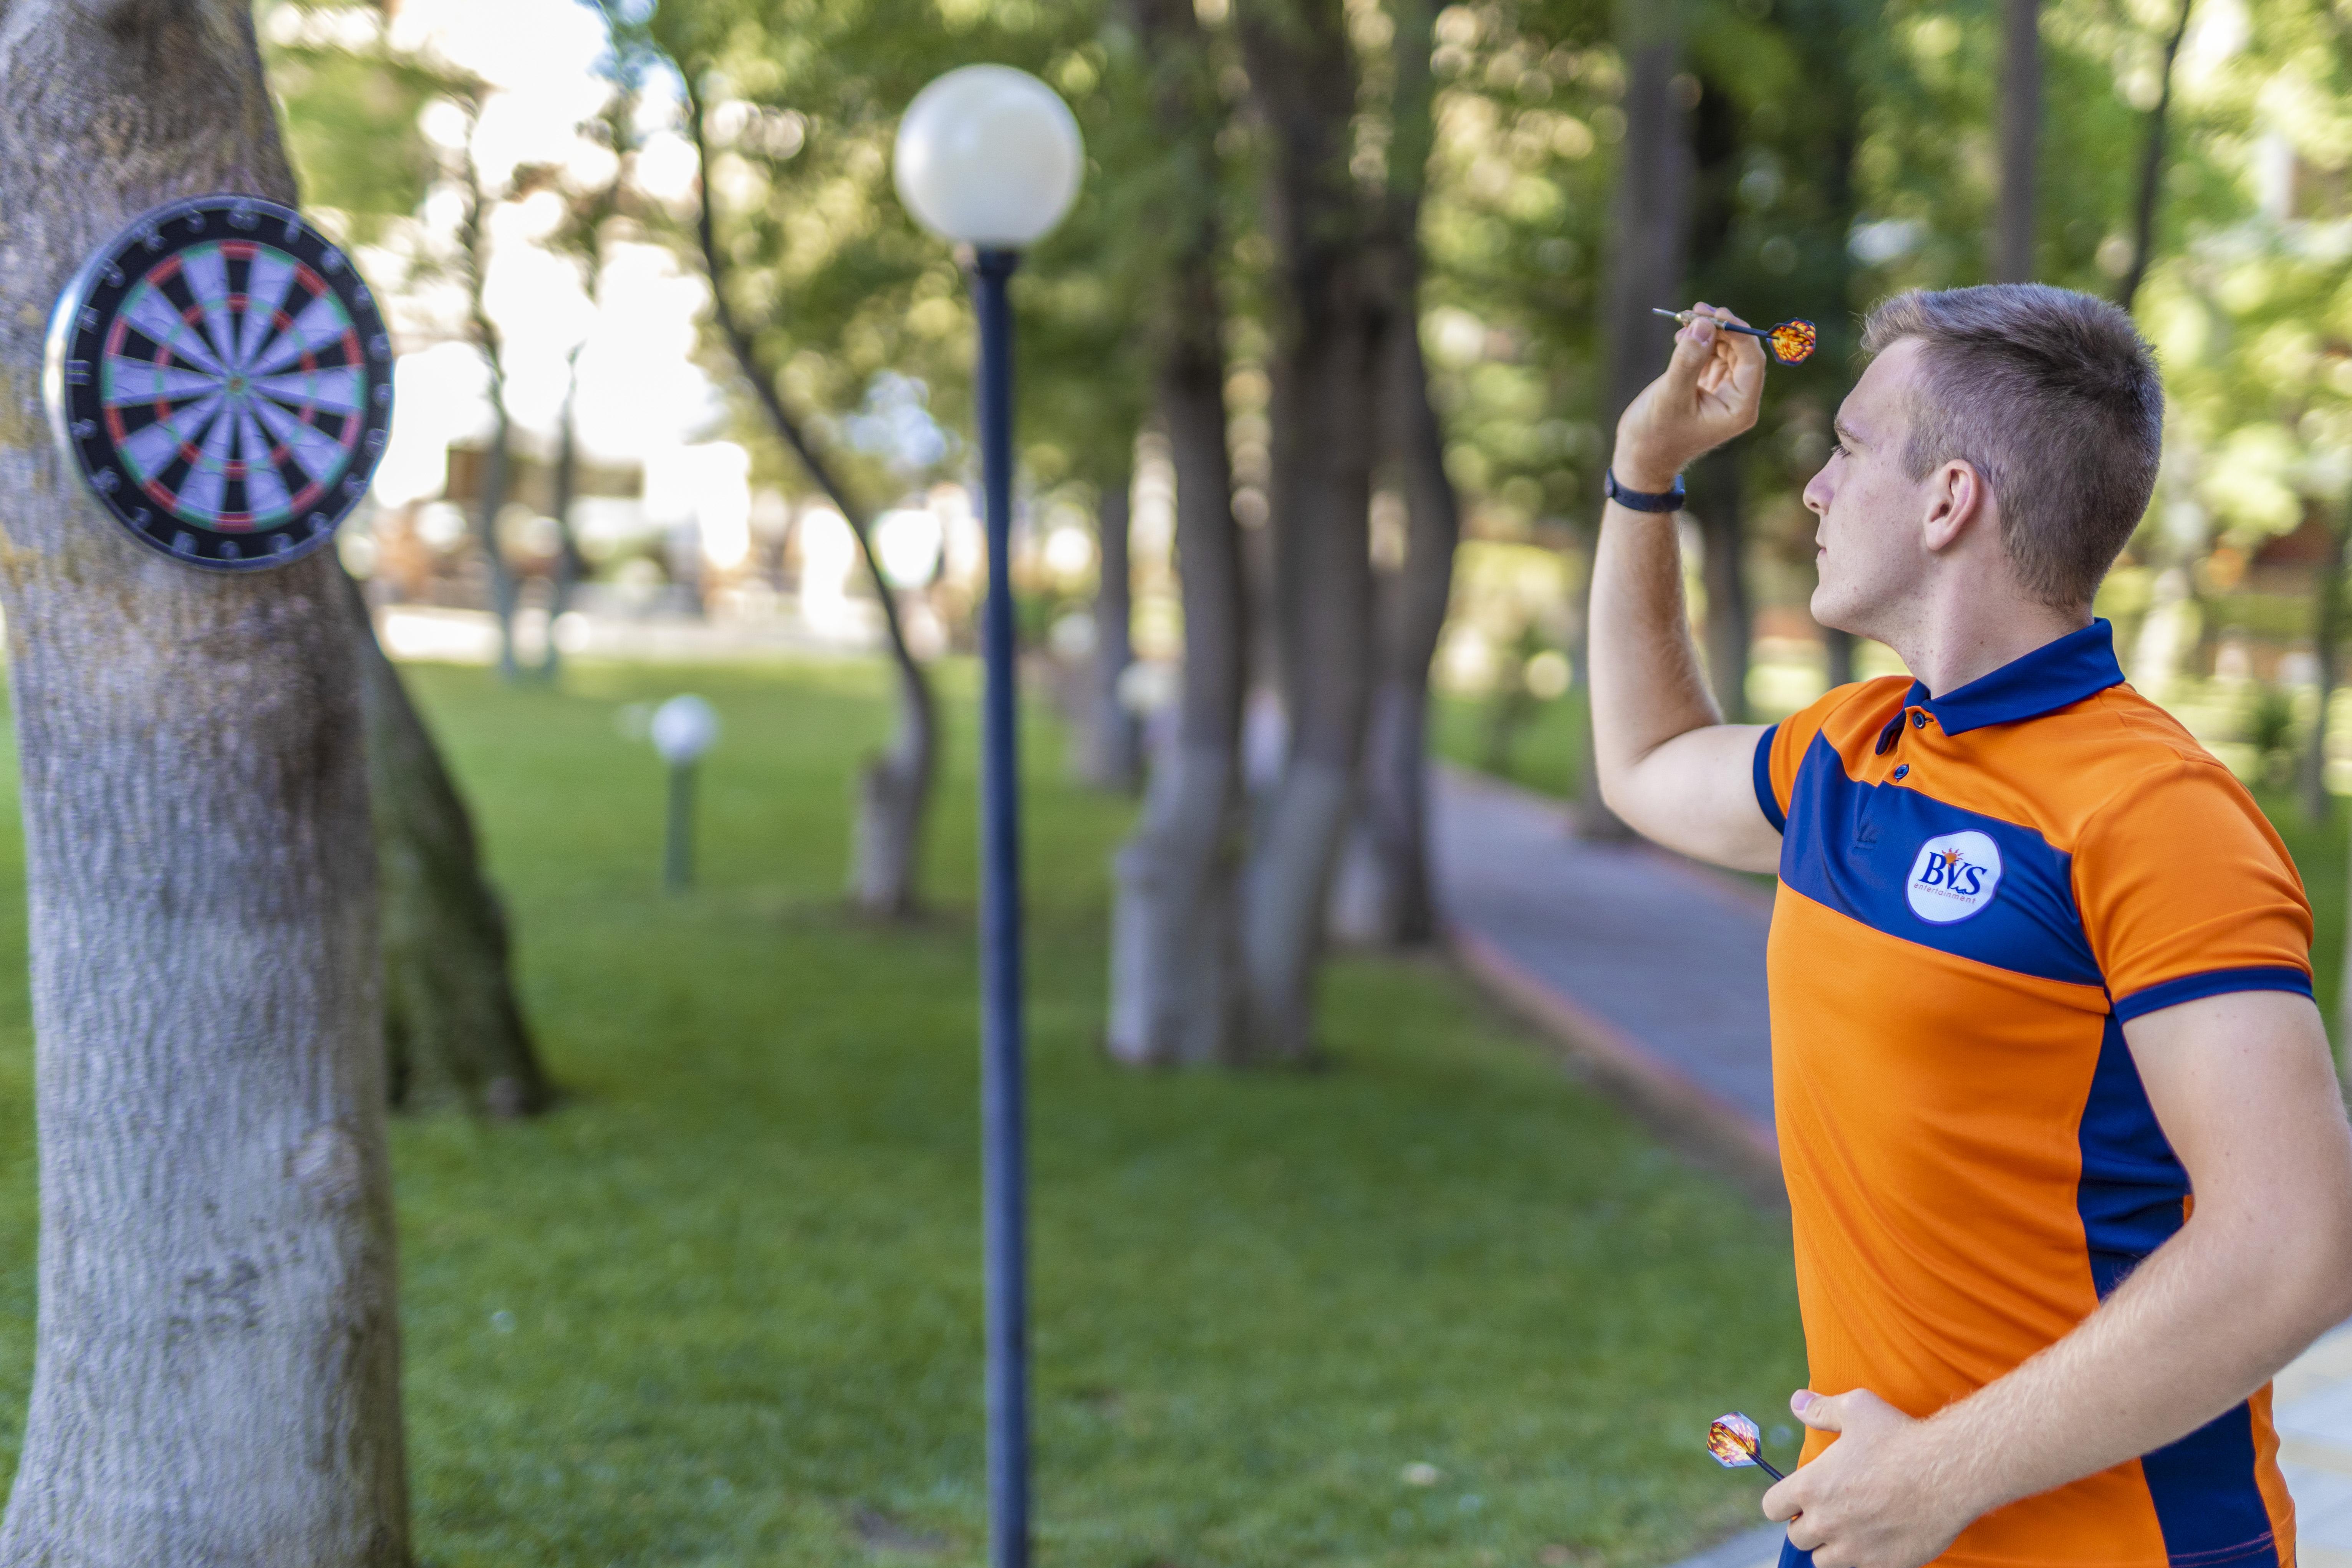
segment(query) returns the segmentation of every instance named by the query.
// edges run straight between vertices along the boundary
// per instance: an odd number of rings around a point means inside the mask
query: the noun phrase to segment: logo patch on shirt
[[[1954,923],[1978,914],[1992,900],[2001,875],[2001,858],[1994,840],[1981,832],[1967,831],[1933,837],[1922,846],[1915,861],[1906,888],[1908,906],[1918,918],[1937,924]]]

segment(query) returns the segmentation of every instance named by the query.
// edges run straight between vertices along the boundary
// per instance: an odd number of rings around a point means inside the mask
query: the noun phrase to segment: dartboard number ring
[[[363,494],[386,442],[392,403],[393,347],[376,303],[348,258],[291,209],[247,195],[212,195],[180,201],[142,215],[89,259],[58,300],[47,342],[46,397],[57,440],[102,507],[144,542],[190,565],[236,572],[283,564],[323,545]]]

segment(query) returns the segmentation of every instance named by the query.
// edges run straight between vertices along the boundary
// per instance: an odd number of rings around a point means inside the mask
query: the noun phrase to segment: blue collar
[[[2035,718],[2072,704],[2121,683],[2126,679],[2114,653],[2111,625],[2098,618],[2089,626],[2041,647],[1940,698],[1932,697],[1924,684],[1915,679],[1905,699],[1905,707],[1925,709],[1947,735],[1955,735],[1979,728]]]

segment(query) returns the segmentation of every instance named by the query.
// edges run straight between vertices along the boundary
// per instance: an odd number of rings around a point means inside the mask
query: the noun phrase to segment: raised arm
[[[1604,801],[1637,832],[1673,849],[1738,869],[1771,870],[1778,863],[1780,837],[1756,801],[1751,770],[1761,727],[1725,724],[1703,678],[1685,608],[1681,556],[1674,516],[1633,510],[1612,501],[1605,508],[1593,567],[1588,633],[1596,768]],[[1765,372],[1763,351],[1753,338],[1718,331],[1704,318],[1678,331],[1670,365],[1628,408],[1620,421],[1612,468],[1621,488],[1649,493],[1667,492],[1685,464],[1749,428],[1756,421]]]

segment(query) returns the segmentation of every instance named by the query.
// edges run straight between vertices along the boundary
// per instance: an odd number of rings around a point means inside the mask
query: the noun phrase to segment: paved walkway
[[[1589,846],[1570,837],[1559,803],[1472,773],[1442,767],[1435,779],[1432,851],[1454,948],[1466,966],[1500,996],[1546,1026],[1651,1117],[1712,1143],[1752,1174],[1776,1182],[1763,955],[1770,898],[1763,889],[1646,846]],[[2274,1411],[2288,1483],[2298,1507],[2300,1568],[2352,1568],[2352,1324],[2323,1339],[2277,1379]],[[1676,1566],[1680,1568],[1768,1568],[1778,1561],[1779,1533],[1749,1532]]]
[[[1454,948],[1470,970],[1507,1000],[1550,1027],[1655,1116],[1697,1122],[1778,1185],[1763,964],[1770,894],[1759,886],[1642,844],[1604,845],[1582,843],[1566,830],[1559,804],[1485,776],[1447,767],[1435,779],[1432,854]]]
[[[2352,1568],[2352,1324],[2324,1337],[2277,1378],[2274,1392],[2274,1420],[2282,1438],[2281,1458],[2290,1490],[2297,1504],[2300,1564],[2305,1568]]]

